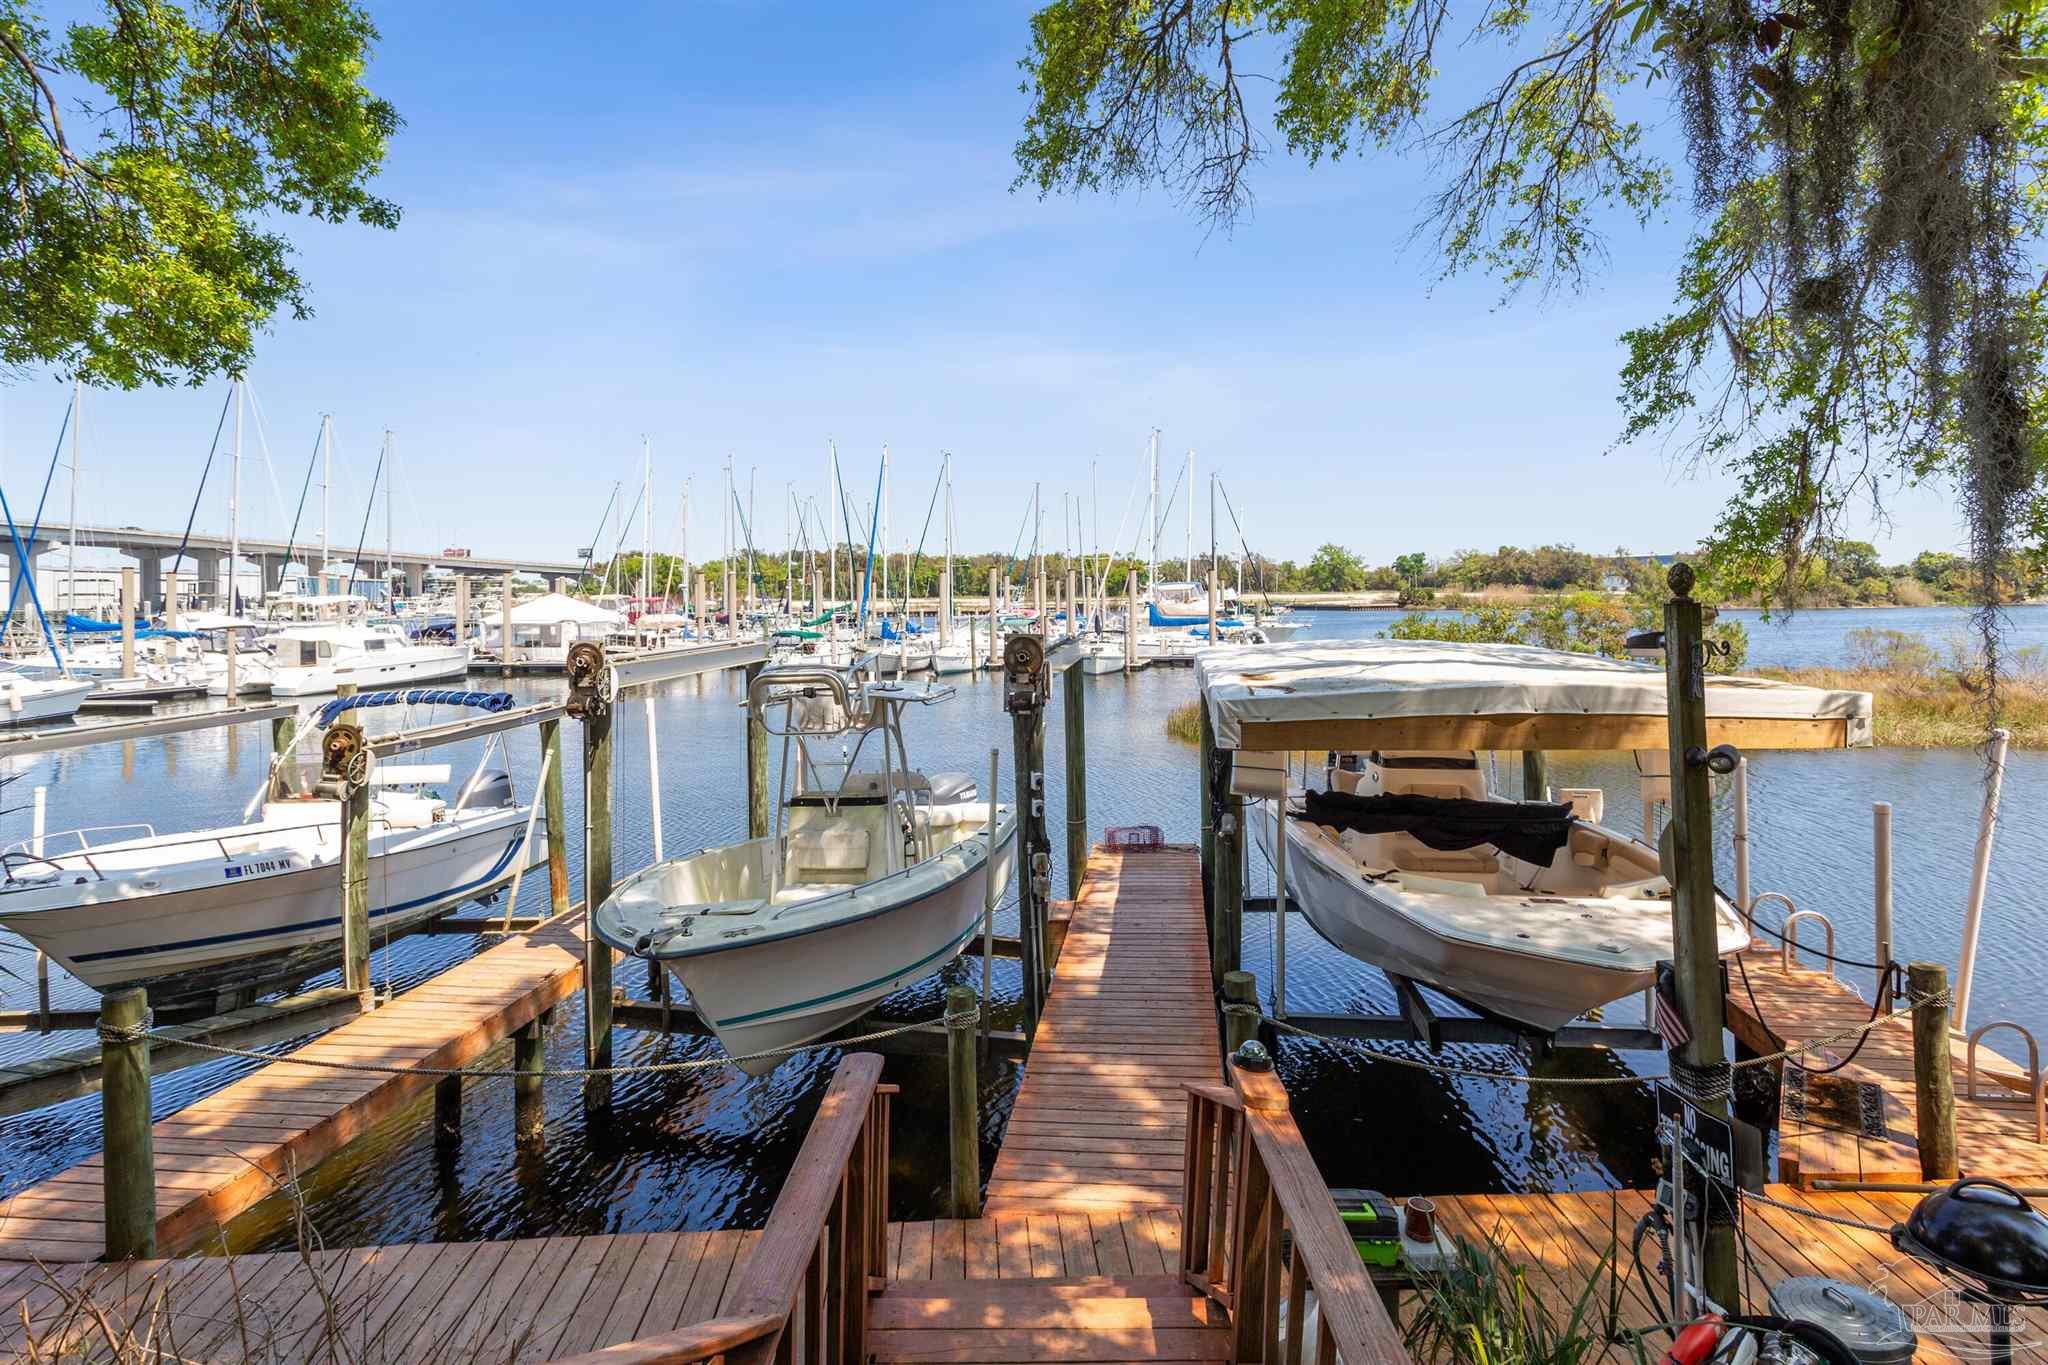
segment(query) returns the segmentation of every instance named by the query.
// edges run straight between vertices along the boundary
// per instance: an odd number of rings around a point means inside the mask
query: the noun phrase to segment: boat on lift
[[[361,731],[335,723],[363,707],[452,704],[502,711],[512,704],[511,695],[417,690],[360,694],[327,702],[272,770],[253,820],[220,829],[162,832],[143,824],[80,828],[15,843],[0,852],[0,927],[24,938],[96,991],[144,985],[154,1005],[205,999],[308,977],[339,962],[342,948],[337,886],[341,825],[336,747],[359,753]],[[370,928],[377,937],[399,934],[494,891],[513,876],[527,840],[529,807],[518,802],[506,771],[488,766],[495,740],[458,790],[445,791],[452,773],[445,765],[366,764],[371,789],[369,839]]]
[[[1604,823],[1605,794],[1593,788],[1518,802],[1489,787],[1482,752],[1549,739],[1554,748],[1635,748],[1649,806],[1664,772],[1665,672],[1658,666],[1524,646],[1423,641],[1365,641],[1214,648],[1198,657],[1199,682],[1219,748],[1236,750],[1232,790],[1263,798],[1250,818],[1256,840],[1271,862],[1283,837],[1287,889],[1313,926],[1341,951],[1533,1032],[1551,1033],[1588,1011],[1644,988],[1673,952],[1672,893],[1654,846]],[[1841,747],[1870,744],[1870,696],[1750,678],[1712,678],[1706,689],[1710,726],[1738,723],[1751,747]],[[1734,954],[1750,943],[1745,921],[1731,901],[1716,896],[1717,951]],[[1326,749],[1334,757],[1319,788],[1287,778],[1287,753]]]
[[[908,765],[901,713],[954,695],[946,685],[874,681],[866,671],[778,664],[760,672],[747,691],[750,716],[783,742],[775,828],[768,835],[659,862],[621,883],[592,917],[592,930],[604,943],[660,964],[680,982],[699,1017],[750,1074],[765,1075],[780,1059],[751,1057],[823,1037],[862,1015],[881,998],[944,967],[982,927],[986,897],[999,898],[1013,871],[1017,829],[1016,812],[962,774],[925,775]]]

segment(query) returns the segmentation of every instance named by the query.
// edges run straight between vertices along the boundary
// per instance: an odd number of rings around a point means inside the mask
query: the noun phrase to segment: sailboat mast
[[[842,512],[836,445],[828,437],[828,484],[830,499],[828,510],[828,598],[835,601],[838,597],[837,566],[841,538],[840,523]]]
[[[1190,448],[1187,455],[1187,486],[1191,497],[1185,509],[1185,523],[1186,579],[1191,583],[1195,581],[1193,569],[1193,538],[1195,517],[1193,503],[1193,491],[1196,478],[1195,469],[1196,465],[1194,449]]]
[[[321,438],[322,450],[322,483],[320,553],[316,595],[325,596],[330,554],[330,532],[329,528],[332,448],[331,438],[332,414],[323,414]]]
[[[681,527],[681,578],[685,617],[691,615],[695,606],[691,568],[690,525],[691,480],[686,477],[682,492]]]
[[[889,593],[889,576],[891,517],[889,513],[891,498],[889,479],[890,451],[885,443],[882,456],[880,540],[882,547],[880,570],[881,603],[885,614]]]
[[[230,542],[227,569],[227,612],[231,619],[237,615],[236,597],[237,571],[240,550],[239,529],[239,509],[243,444],[243,414],[244,380],[238,375],[234,381],[234,403],[235,415],[230,484]],[[231,705],[238,701],[238,648],[231,629],[225,640],[225,678],[227,702]]]
[[[939,624],[939,638],[941,646],[950,645],[952,632],[953,572],[953,544],[954,524],[950,453],[944,453],[942,472],[945,499],[944,550],[944,570],[942,578]]]
[[[80,443],[80,428],[82,424],[82,379],[74,378],[74,402],[71,426],[71,476],[69,482],[69,518],[70,528],[67,547],[66,583],[67,615],[77,611],[76,562],[76,547],[78,536],[77,498]],[[239,407],[237,417],[237,432],[239,437]]]
[[[796,598],[794,578],[795,564],[795,547],[794,522],[791,515],[796,506],[796,496],[793,481],[786,481],[785,528],[785,590],[784,595],[785,609],[793,611]]]
[[[387,556],[384,577],[387,604],[397,597],[394,585],[393,490],[395,486],[395,456],[392,431],[387,428],[384,433],[384,446],[386,477],[385,487],[386,505]]]
[[[651,441],[643,434],[643,552],[641,558],[639,581],[639,595],[643,608],[649,597],[651,564],[653,551],[652,508]]]
[[[1147,589],[1149,593],[1157,577],[1157,559],[1160,536],[1160,526],[1163,510],[1160,505],[1159,488],[1158,448],[1159,430],[1155,427],[1152,432],[1149,451],[1150,469],[1150,486],[1148,500],[1148,518],[1151,524],[1151,531],[1147,567]]]

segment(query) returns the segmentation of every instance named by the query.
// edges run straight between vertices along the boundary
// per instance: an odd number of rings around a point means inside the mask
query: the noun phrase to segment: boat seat
[[[1499,870],[1500,865],[1498,852],[1489,845],[1479,845],[1465,850],[1439,850],[1431,848],[1405,833],[1396,833],[1385,836],[1391,864],[1397,870],[1427,873],[1492,873]]]
[[[871,843],[869,830],[851,821],[818,821],[793,831],[787,836],[785,884],[827,883],[841,885],[858,884],[867,880]]]

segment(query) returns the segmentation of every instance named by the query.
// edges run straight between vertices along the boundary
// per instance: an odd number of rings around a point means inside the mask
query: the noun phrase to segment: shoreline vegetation
[[[1970,652],[1960,643],[1951,644],[1946,655],[1920,637],[1904,632],[1867,628],[1848,632],[1845,659],[1840,667],[1760,668],[1745,670],[1753,675],[1829,689],[1870,692],[1874,703],[1873,745],[1882,748],[1977,748],[1985,742],[1983,675]],[[2027,649],[2008,660],[2000,683],[2001,725],[2011,732],[2014,749],[2048,750],[2048,660],[2038,650]],[[1198,700],[1175,707],[1164,721],[1167,736],[1192,746],[1199,743]]]

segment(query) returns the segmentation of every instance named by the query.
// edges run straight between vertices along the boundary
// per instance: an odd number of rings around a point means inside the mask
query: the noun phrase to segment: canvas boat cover
[[[1435,851],[1459,851],[1485,843],[1536,867],[1548,867],[1568,842],[1572,824],[1571,805],[1542,802],[1512,802],[1404,794],[1371,796],[1311,789],[1305,793],[1305,811],[1293,814],[1295,819],[1363,834],[1405,833]]]
[[[1666,715],[1666,684],[1663,666],[1523,645],[1369,639],[1215,647],[1197,655],[1197,683],[1207,702],[1218,748],[1239,749],[1245,725],[1278,722],[1339,722],[1405,718],[1514,717],[1536,715],[1638,717]],[[1709,719],[1846,721],[1847,743],[1854,748],[1870,745],[1872,705],[1869,693],[1819,688],[1754,677],[1710,676],[1705,692]]]

